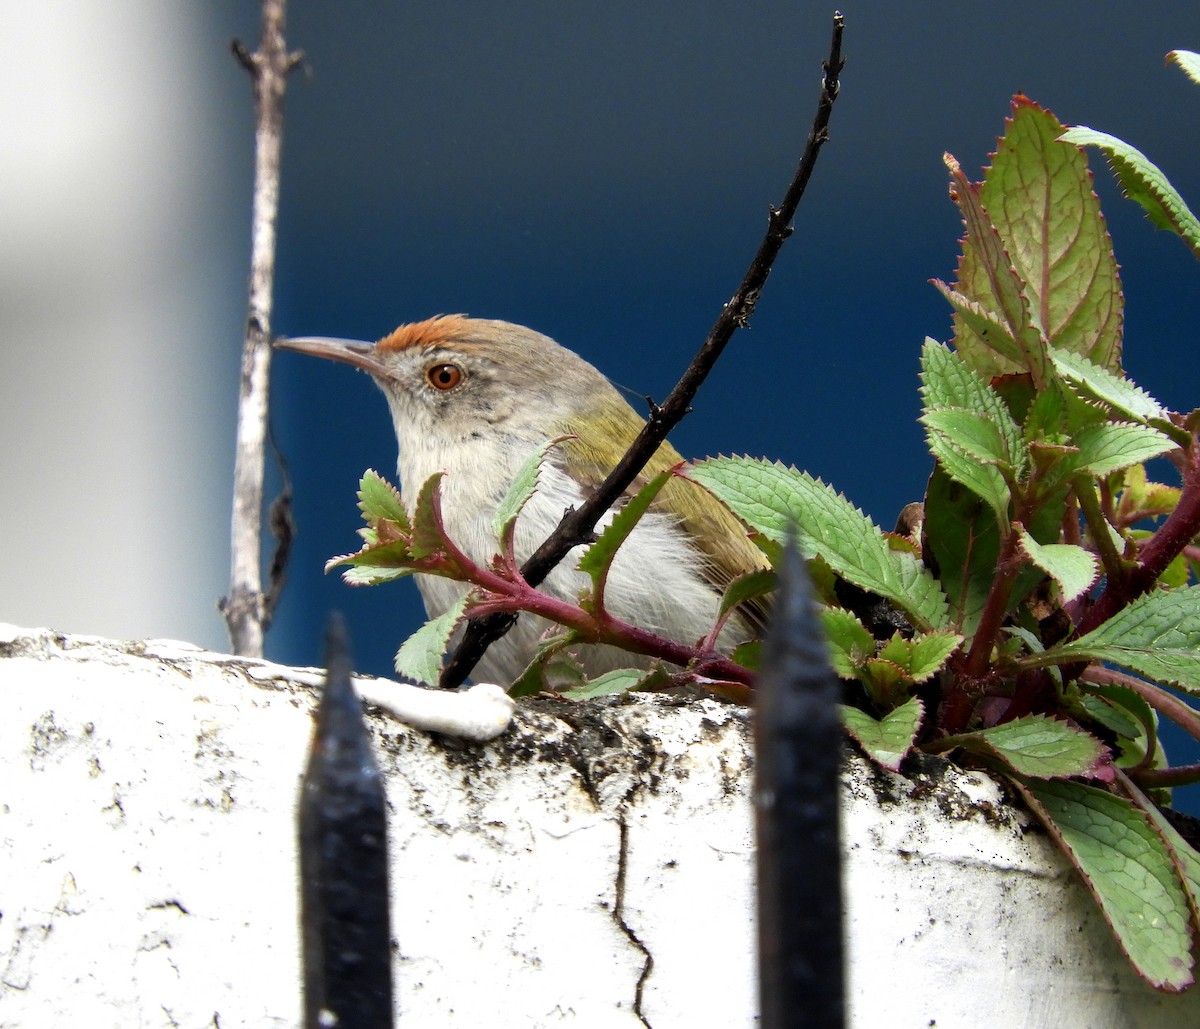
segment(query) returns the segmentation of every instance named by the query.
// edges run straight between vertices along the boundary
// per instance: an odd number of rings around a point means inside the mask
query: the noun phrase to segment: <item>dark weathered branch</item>
[[[271,352],[270,324],[275,258],[275,228],[278,207],[283,100],[288,73],[302,61],[302,53],[288,53],[284,37],[286,0],[263,0],[262,34],[258,51],[251,53],[237,40],[232,45],[234,56],[252,76],[257,112],[255,176],[252,223],[252,245],[247,324],[243,353],[234,475],[234,493],[231,532],[231,581],[229,594],[219,604],[228,624],[233,652],[243,656],[262,657],[265,626],[269,619],[271,600],[262,593],[261,554],[264,448],[267,433],[268,381]],[[278,559],[274,564],[272,594],[277,595],[282,573]],[[277,508],[272,513],[272,527],[290,522],[289,517]]]
[[[685,417],[696,393],[735,331],[748,324],[776,257],[792,230],[791,223],[811,175],[821,148],[828,138],[828,123],[839,88],[838,77],[845,63],[842,55],[843,15],[835,12],[830,53],[823,65],[824,73],[818,108],[799,166],[779,208],[770,210],[766,234],[739,287],[723,308],[693,360],[661,406],[651,404],[649,418],[627,452],[596,491],[580,507],[568,512],[555,530],[521,568],[528,583],[537,586],[574,546],[592,542],[596,524],[632,483],[673,428]],[[471,619],[462,641],[444,669],[440,683],[445,688],[463,683],[488,646],[507,632],[517,616],[507,614]]]

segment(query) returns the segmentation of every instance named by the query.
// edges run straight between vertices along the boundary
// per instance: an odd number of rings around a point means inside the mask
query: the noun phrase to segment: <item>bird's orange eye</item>
[[[461,367],[452,363],[440,363],[431,366],[425,371],[426,379],[430,386],[439,391],[448,391],[453,389],[463,381],[464,373]]]

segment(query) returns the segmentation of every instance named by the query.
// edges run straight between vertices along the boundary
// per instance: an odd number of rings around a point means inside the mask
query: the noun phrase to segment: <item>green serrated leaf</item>
[[[986,729],[947,738],[940,742],[978,753],[989,753],[999,758],[1017,774],[1042,779],[1066,778],[1071,776],[1092,777],[1098,774],[1109,756],[1107,748],[1095,737],[1065,722],[1042,715],[1031,715]]]
[[[561,691],[561,695],[569,699],[578,701],[620,694],[635,690],[651,688],[665,683],[669,677],[663,667],[659,666],[651,670],[631,668],[614,670],[603,674],[575,688]]]
[[[1105,423],[1086,427],[1076,434],[1074,442],[1080,452],[1076,460],[1079,469],[1098,477],[1104,477],[1113,472],[1135,465],[1140,465],[1175,448],[1176,443],[1163,433],[1147,425],[1122,423]]]
[[[1140,723],[1125,710],[1104,698],[1090,694],[1084,694],[1080,699],[1080,703],[1086,715],[1119,736],[1129,739],[1136,739],[1141,731]]]
[[[1141,797],[1139,806],[1149,818],[1161,835],[1169,851],[1175,859],[1178,868],[1182,873],[1182,883],[1187,893],[1194,924],[1200,924],[1200,854],[1185,840],[1157,807],[1145,797]]]
[[[1200,223],[1160,169],[1136,148],[1113,136],[1082,126],[1076,126],[1061,134],[1059,140],[1079,146],[1096,146],[1104,153],[1127,196],[1140,205],[1155,226],[1179,235],[1196,256],[1200,258]]]
[[[493,517],[492,531],[504,550],[510,549],[516,521],[521,511],[537,490],[542,467],[550,450],[568,437],[559,436],[544,443],[526,458],[510,484]]]
[[[913,681],[922,684],[939,671],[963,641],[963,635],[947,631],[940,631],[916,636],[909,642],[910,652],[908,669]]]
[[[601,591],[609,568],[618,549],[623,544],[664,486],[673,478],[673,469],[668,469],[656,475],[635,493],[616,513],[600,533],[596,541],[584,553],[578,563],[579,569],[591,576],[596,590]]]
[[[761,665],[762,641],[758,640],[753,640],[735,646],[729,655],[732,661],[752,671],[757,671]]]
[[[939,570],[940,580],[948,598],[953,624],[969,635],[973,633],[983,609],[995,574],[995,566],[1000,550],[1000,530],[995,514],[968,485],[958,483],[939,463],[930,478],[925,499],[925,531],[931,555]]]
[[[1168,63],[1172,62],[1178,65],[1193,82],[1200,85],[1200,53],[1179,49],[1168,52],[1167,57]]]
[[[548,689],[567,690],[583,684],[587,677],[575,653],[568,649],[578,641],[578,635],[572,631],[563,631],[538,641],[534,658],[508,688],[509,695],[516,698],[536,695]]]
[[[926,409],[960,408],[981,414],[994,424],[1004,439],[1006,448],[1015,454],[1021,439],[1021,433],[1004,401],[991,385],[945,345],[926,336],[922,351],[921,366],[922,393]]]
[[[1099,366],[1082,356],[1051,347],[1050,355],[1056,371],[1065,378],[1086,397],[1104,404],[1117,414],[1144,422],[1167,417],[1167,411],[1151,396],[1128,379]]]
[[[807,558],[819,554],[843,578],[894,603],[919,628],[927,630],[945,625],[948,615],[945,598],[934,579],[913,554],[892,550],[885,536],[870,519],[829,486],[800,471],[775,463],[744,458],[717,458],[691,466],[686,476],[706,487],[754,529],[781,543],[794,525],[800,545]]]
[[[1018,787],[1079,870],[1136,971],[1153,986],[1179,991],[1192,983],[1188,901],[1164,841],[1139,810],[1127,800],[1097,788],[1070,781],[1018,783]]]
[[[414,574],[415,569],[408,567],[389,567],[364,564],[358,566],[346,568],[342,573],[342,578],[345,583],[352,586],[371,586],[399,580]]]
[[[1019,474],[1018,457],[1011,453],[996,424],[983,414],[956,408],[927,409],[920,419],[929,429],[944,436],[950,443],[976,461],[996,466],[1013,477]]]
[[[397,489],[375,470],[369,468],[361,478],[358,494],[359,506],[365,522],[371,526],[384,519],[395,523],[403,531],[408,532],[408,517]]]
[[[1011,493],[1002,473],[993,465],[982,464],[943,434],[930,432],[927,437],[931,452],[937,460],[939,467],[951,478],[987,504],[993,513],[993,523],[1008,522]]]
[[[1158,734],[1158,716],[1141,696],[1129,687],[1113,684],[1098,684],[1084,681],[1079,685],[1084,692],[1081,698],[1089,715],[1118,735],[1121,752],[1116,763],[1123,768],[1138,763]],[[1156,758],[1152,763],[1156,768],[1166,761],[1161,748],[1156,748]]]
[[[1020,432],[1000,397],[981,377],[945,346],[927,338],[922,351],[922,394],[926,410],[954,408],[975,412],[988,420],[996,433],[1003,438],[1005,449],[1012,454],[1022,453],[1023,445]],[[947,473],[989,504],[1001,522],[1007,524],[1010,492],[1004,477],[993,465],[980,463],[953,434],[931,428],[927,435],[931,450]]]
[[[871,633],[852,612],[839,608],[824,608],[819,612],[829,644],[831,662],[836,674],[845,679],[856,679],[866,662],[875,652],[875,640]]]
[[[1039,544],[1026,530],[1021,530],[1019,536],[1023,550],[1030,560],[1058,583],[1064,603],[1071,601],[1086,591],[1094,583],[1099,571],[1098,557],[1079,546],[1068,544]]]
[[[878,721],[862,711],[845,705],[841,707],[843,723],[850,734],[876,763],[893,771],[898,771],[901,763],[911,750],[924,717],[924,708],[920,698],[913,697]]]
[[[1031,664],[1065,664],[1083,660],[1109,662],[1132,670],[1157,681],[1173,684],[1189,692],[1200,693],[1200,584],[1169,591],[1156,591],[1143,595],[1091,632],[1069,643],[1052,648],[1042,655],[1031,655],[1024,661]]]
[[[740,575],[732,581],[723,593],[718,612],[718,617],[722,617],[746,601],[757,597],[764,596],[772,592],[776,585],[776,573],[772,570],[764,569]]]
[[[395,668],[398,674],[412,680],[429,685],[436,685],[440,674],[442,661],[452,635],[463,618],[469,595],[465,595],[444,613],[429,620],[402,644],[395,656]]]

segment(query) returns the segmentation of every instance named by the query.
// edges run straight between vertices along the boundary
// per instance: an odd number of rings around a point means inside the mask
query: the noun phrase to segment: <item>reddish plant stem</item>
[[[1184,482],[1178,504],[1157,532],[1140,550],[1137,561],[1127,574],[1115,581],[1110,580],[1096,604],[1083,616],[1073,637],[1083,636],[1105,622],[1139,596],[1151,589],[1173,559],[1188,546],[1200,531],[1200,455],[1194,438],[1183,456],[1182,469]]]
[[[993,581],[970,648],[963,667],[963,673],[970,678],[978,678],[986,672],[990,664],[992,651],[1007,611],[1008,603],[1015,580],[1025,563],[1021,556],[1019,536],[1020,525],[1015,522],[1010,525],[1010,529],[997,560],[997,572]]]
[[[618,619],[604,612],[590,612],[577,605],[558,599],[531,586],[522,579],[510,579],[468,561],[461,568],[470,582],[492,595],[470,606],[471,617],[497,612],[526,612],[579,632],[588,643],[614,645],[631,652],[662,659],[682,667],[690,667],[707,676],[744,684],[753,683],[753,673],[717,651],[683,644]]]
[[[1200,764],[1190,764],[1161,769],[1146,769],[1135,774],[1131,772],[1130,777],[1141,786],[1147,788],[1167,788],[1190,785],[1200,781]]]
[[[1103,685],[1117,685],[1125,687],[1138,694],[1155,711],[1174,722],[1195,738],[1200,741],[1200,713],[1185,702],[1161,687],[1127,674],[1098,666],[1090,666],[1081,677],[1087,681]]]
[[[601,609],[594,613],[540,591],[528,582],[512,560],[501,564],[502,572],[484,568],[464,553],[442,530],[439,535],[446,554],[445,563],[454,568],[454,577],[461,577],[493,595],[471,606],[472,617],[494,613],[528,612],[581,633],[588,642],[614,645],[628,651],[662,659],[710,677],[747,685],[753,682],[753,673],[710,647],[688,646],[613,617]],[[435,490],[430,498],[435,520],[439,527],[443,525],[440,493]],[[430,559],[423,569],[437,575],[437,557]]]

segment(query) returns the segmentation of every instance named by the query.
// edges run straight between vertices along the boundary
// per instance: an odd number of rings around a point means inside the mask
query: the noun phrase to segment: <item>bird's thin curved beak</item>
[[[374,344],[362,341],[325,337],[301,337],[295,338],[282,337],[275,339],[273,344],[274,348],[289,350],[346,363],[376,376],[389,377],[389,372],[378,359]]]

